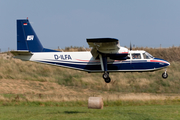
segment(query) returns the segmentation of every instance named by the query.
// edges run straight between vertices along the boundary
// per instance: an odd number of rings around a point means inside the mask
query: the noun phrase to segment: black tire
[[[168,79],[168,74],[167,73],[163,73],[162,76],[162,78],[166,79],[167,77]]]
[[[109,78],[109,74],[108,73],[104,73],[102,77],[104,78],[102,79],[108,79]]]
[[[109,77],[105,79],[104,79],[106,83],[110,83],[111,81],[110,77]]]

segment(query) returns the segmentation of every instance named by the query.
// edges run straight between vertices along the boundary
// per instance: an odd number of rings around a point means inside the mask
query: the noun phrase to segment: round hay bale
[[[88,108],[91,109],[103,109],[103,98],[101,97],[89,97],[88,102]]]

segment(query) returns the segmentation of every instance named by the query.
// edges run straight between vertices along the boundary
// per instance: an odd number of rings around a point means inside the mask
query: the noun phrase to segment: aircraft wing
[[[125,47],[120,47],[120,45],[118,39],[112,38],[93,38],[91,39],[87,39],[87,43],[89,44],[89,47],[92,47],[91,53],[94,58],[97,58],[98,55],[101,54],[111,57],[110,56],[116,57],[118,54],[118,58],[116,59],[120,59],[120,57],[124,57],[127,56],[128,52],[128,50],[126,49],[123,48]]]
[[[93,38],[91,39],[87,39],[87,43],[89,44],[89,47],[92,47],[91,53],[95,59],[99,54],[99,52],[104,53],[113,53],[111,52],[116,53],[118,52],[120,48],[119,41],[117,39],[113,38]]]
[[[98,49],[98,50],[109,51],[119,50],[120,47],[118,39],[112,38],[94,38],[92,39],[87,39],[87,41],[90,47]]]

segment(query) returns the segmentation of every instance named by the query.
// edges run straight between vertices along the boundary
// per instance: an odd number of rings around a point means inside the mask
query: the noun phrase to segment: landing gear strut
[[[106,83],[109,83],[111,80],[109,76],[109,73],[105,71],[103,75],[104,76],[102,76]]]
[[[166,71],[166,69],[165,67],[165,71],[162,75],[162,78],[166,79],[167,77],[168,79],[168,75]]]
[[[102,54],[102,56],[100,53],[99,55],[101,66],[102,71],[104,71],[104,74],[102,76],[105,82],[108,83],[111,81],[110,76],[109,78],[109,73],[106,71],[108,70],[107,65],[107,56]]]

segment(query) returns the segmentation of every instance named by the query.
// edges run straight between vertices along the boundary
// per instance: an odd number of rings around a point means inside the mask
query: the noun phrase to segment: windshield
[[[143,53],[144,60],[145,59],[149,59],[154,58],[152,55],[147,52]]]

